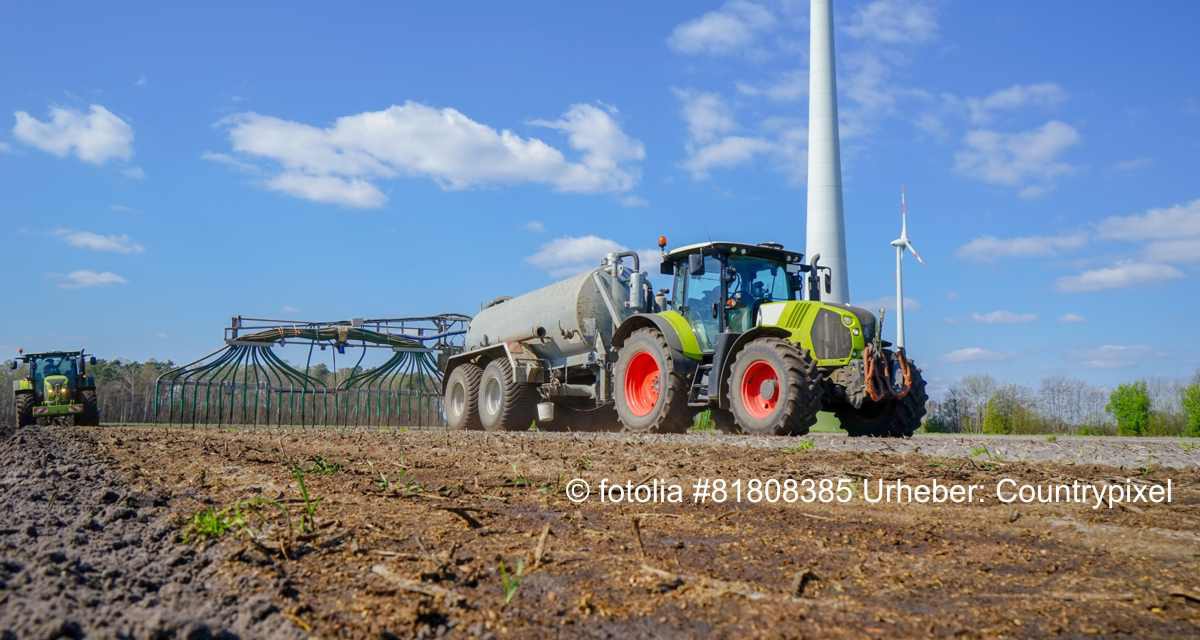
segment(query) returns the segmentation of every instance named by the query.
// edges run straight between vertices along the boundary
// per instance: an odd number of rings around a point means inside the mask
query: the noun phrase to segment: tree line
[[[1045,377],[1036,388],[1012,384],[1003,384],[986,375],[967,376],[949,387],[941,400],[931,403],[924,427],[930,432],[1010,434],[1054,434],[1200,437],[1200,370],[1188,381],[1154,378],[1122,384],[1111,390],[1091,385],[1081,380],[1063,376]]]

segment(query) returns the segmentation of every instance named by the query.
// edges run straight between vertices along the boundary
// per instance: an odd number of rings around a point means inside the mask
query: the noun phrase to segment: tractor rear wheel
[[[536,419],[536,408],[537,398],[533,385],[517,383],[514,378],[511,364],[506,357],[500,357],[490,362],[484,369],[479,386],[478,405],[480,420],[484,429],[491,431],[527,431]]]
[[[911,437],[920,426],[926,411],[926,403],[928,399],[925,382],[919,368],[910,361],[910,367],[912,374],[912,382],[908,395],[898,400],[894,399],[877,402],[866,400],[860,410],[847,405],[838,406],[834,411],[842,426],[851,437]]]
[[[730,410],[713,407],[710,410],[710,415],[714,425],[717,430],[723,433],[730,434],[739,434],[743,433],[741,427],[738,426],[734,414]]]
[[[84,408],[83,412],[76,417],[76,424],[84,426],[100,426],[100,421],[97,394],[96,389],[85,389],[80,392],[82,403]]]
[[[692,425],[692,412],[687,401],[688,383],[662,333],[656,329],[644,328],[633,332],[620,348],[615,368],[614,383],[615,406],[618,417],[625,430],[634,432],[685,433]]]
[[[18,428],[32,425],[36,422],[32,414],[35,399],[32,393],[21,393],[16,395],[15,402],[15,407],[16,425]]]
[[[784,339],[772,337],[763,337],[751,341],[736,354],[730,375],[728,401],[737,424],[746,433],[800,436],[805,435],[816,421],[816,416],[821,407],[823,388],[815,362],[799,347]]]
[[[484,371],[473,363],[466,363],[454,368],[447,380],[443,403],[448,428],[459,430],[482,430],[479,414],[478,403],[480,381]]]

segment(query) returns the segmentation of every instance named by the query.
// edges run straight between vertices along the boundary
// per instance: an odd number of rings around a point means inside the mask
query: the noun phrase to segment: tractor
[[[927,398],[921,371],[899,350],[881,338],[881,320],[866,309],[820,300],[830,287],[830,269],[776,243],[705,242],[666,251],[666,239],[660,236],[661,274],[673,277],[673,287],[654,293],[634,251],[608,254],[599,267],[525,295],[493,299],[470,322],[463,352],[448,359],[444,377],[444,411],[452,428],[521,430],[530,428],[588,430],[607,421],[634,432],[685,432],[699,412],[709,410],[719,430],[793,436],[806,434],[821,410],[834,412],[850,436],[908,437],[919,427]]]
[[[16,370],[22,362],[28,366],[28,375],[14,381],[16,425],[22,427],[33,424],[46,425],[50,424],[96,426],[100,424],[97,396],[94,378],[87,370],[87,366],[94,365],[97,359],[81,350],[23,354],[9,363],[11,369]]]

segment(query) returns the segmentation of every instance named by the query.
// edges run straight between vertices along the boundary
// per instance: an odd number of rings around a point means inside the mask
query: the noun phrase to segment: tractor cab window
[[[730,331],[739,332],[748,330],[754,326],[757,309],[763,303],[784,301],[793,299],[795,293],[792,289],[790,276],[785,266],[777,261],[745,256],[734,256],[729,259],[726,274],[728,285],[728,293],[725,305],[728,326]]]
[[[75,380],[77,373],[76,358],[67,356],[51,357],[38,359],[33,367],[34,387],[40,389],[46,377],[57,375],[67,376],[68,381]]]
[[[680,310],[686,318],[697,338],[701,350],[708,351],[712,349],[713,342],[720,330],[718,317],[714,317],[713,309],[715,304],[719,307],[723,304],[722,295],[722,262],[714,256],[705,256],[703,260],[705,273],[696,275],[687,274],[687,279],[684,304]],[[680,265],[680,271],[687,273],[687,262]]]

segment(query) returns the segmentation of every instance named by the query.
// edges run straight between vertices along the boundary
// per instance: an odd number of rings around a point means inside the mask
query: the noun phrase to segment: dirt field
[[[818,436],[803,440],[701,436],[643,437],[562,434],[251,432],[100,428],[4,437],[2,497],[16,508],[0,528],[0,627],[25,635],[45,635],[56,616],[95,636],[128,624],[134,630],[168,628],[182,638],[196,625],[251,637],[298,634],[325,637],[495,636],[500,637],[989,637],[1066,636],[1195,637],[1200,634],[1200,470],[1196,449],[1177,441],[1046,440],[917,438],[901,443]],[[693,504],[692,483],[697,479],[845,479],[854,489],[847,504]],[[1024,483],[1104,483],[1145,487],[1172,482],[1172,503],[1095,509],[1083,504],[1000,504],[991,491],[1001,477]],[[68,561],[113,562],[97,549],[117,538],[138,537],[159,566],[174,567],[151,588],[115,582],[97,598],[86,599],[41,538],[54,540]],[[866,503],[861,482],[876,479],[981,485],[981,500],[953,505]],[[574,477],[590,482],[680,483],[686,492],[684,504],[618,504],[568,500],[565,486]],[[47,495],[79,502],[77,512],[108,508],[106,491],[134,498],[133,515],[108,513],[100,533],[40,510]],[[205,508],[231,515],[239,518],[218,541],[202,539],[188,521]],[[129,589],[142,589],[136,615],[103,614]],[[87,469],[85,487],[76,491],[72,469]],[[186,613],[157,620],[154,606]]]

